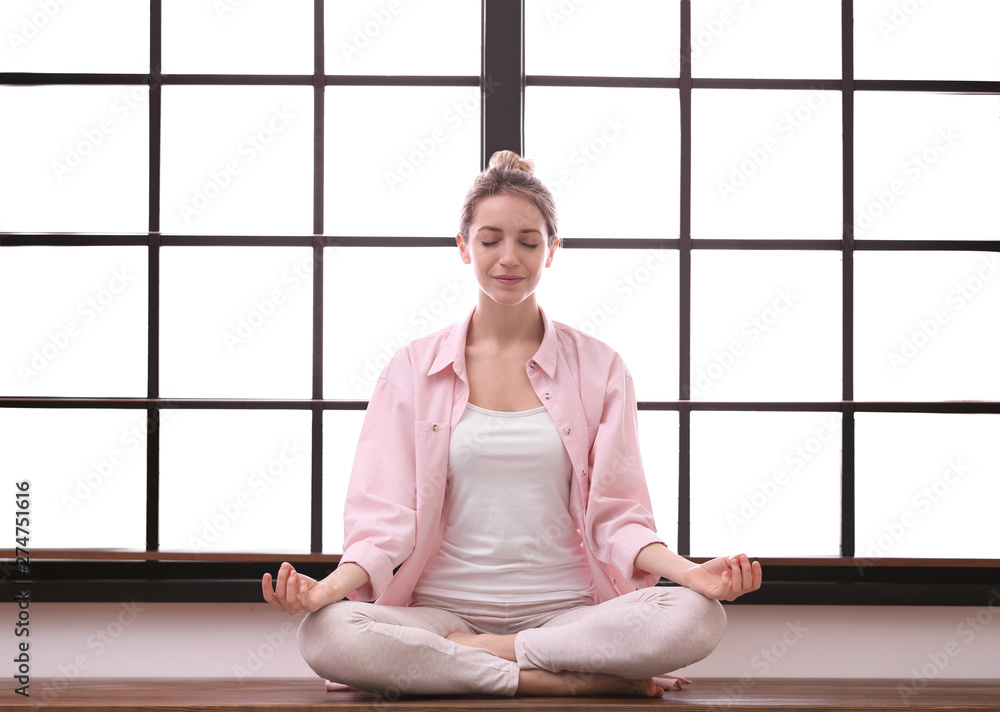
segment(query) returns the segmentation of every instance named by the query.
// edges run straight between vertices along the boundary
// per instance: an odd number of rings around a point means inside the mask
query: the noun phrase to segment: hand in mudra
[[[290,614],[296,614],[313,612],[338,599],[334,587],[297,572],[288,562],[281,564],[273,591],[271,573],[264,573],[262,580],[262,588],[264,597],[269,603]]]
[[[724,556],[711,560],[689,570],[685,582],[686,586],[712,599],[732,601],[741,595],[759,589],[761,585],[762,572],[760,563],[755,561],[751,563],[745,553],[730,557]]]

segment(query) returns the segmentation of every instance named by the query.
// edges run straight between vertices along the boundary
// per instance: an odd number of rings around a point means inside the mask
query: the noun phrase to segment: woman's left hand
[[[745,553],[734,556],[723,556],[693,567],[685,572],[684,585],[712,599],[732,601],[741,595],[759,589],[762,581],[762,571],[760,563],[756,561],[751,563]]]

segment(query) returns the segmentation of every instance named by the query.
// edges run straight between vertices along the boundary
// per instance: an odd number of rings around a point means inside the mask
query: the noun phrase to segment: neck
[[[495,347],[499,350],[516,345],[540,345],[544,332],[544,326],[534,294],[517,305],[499,305],[481,291],[476,309],[472,317],[467,338],[467,345]]]

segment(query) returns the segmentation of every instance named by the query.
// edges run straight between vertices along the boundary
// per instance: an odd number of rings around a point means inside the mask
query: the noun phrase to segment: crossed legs
[[[393,699],[405,694],[568,695],[627,694],[662,695],[651,678],[690,664],[708,655],[717,645],[725,626],[725,612],[719,603],[682,587],[651,587],[593,606],[576,607],[511,635],[483,634],[458,613],[430,606],[396,607],[341,601],[306,616],[299,630],[299,645],[304,658],[318,675]]]

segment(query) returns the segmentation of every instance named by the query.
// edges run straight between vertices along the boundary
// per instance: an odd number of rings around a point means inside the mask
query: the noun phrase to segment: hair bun
[[[533,160],[523,158],[513,151],[507,150],[502,150],[494,153],[490,160],[489,167],[492,169],[515,169],[523,171],[530,174],[534,173],[535,164]]]

